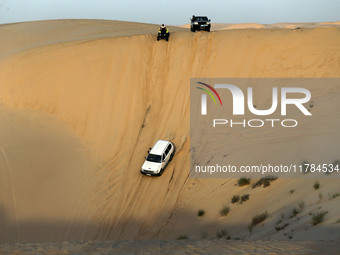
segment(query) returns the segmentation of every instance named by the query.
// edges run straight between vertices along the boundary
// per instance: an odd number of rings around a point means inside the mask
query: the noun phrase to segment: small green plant
[[[339,224],[340,223],[340,219],[339,219],[334,223]]]
[[[220,230],[222,231],[218,231],[216,234],[217,238],[219,238],[226,237],[228,234],[229,233],[225,230]]]
[[[295,192],[295,189],[291,189],[289,193],[292,194]]]
[[[266,212],[261,214],[260,214],[253,217],[252,219],[251,226],[253,227],[259,224],[267,219],[268,215],[268,213]]]
[[[263,188],[270,186],[270,183],[276,180],[279,177],[273,176],[268,176],[264,178],[262,178],[252,185],[253,190],[254,188],[263,186]]]
[[[300,213],[300,211],[295,208],[293,208],[291,214],[290,218],[292,218],[296,216],[296,215]]]
[[[318,196],[319,196],[319,202],[321,202],[323,197],[323,194],[320,192]]]
[[[280,231],[286,228],[289,224],[290,223],[287,223],[281,226],[276,225],[275,228],[276,231]]]
[[[251,235],[253,228],[252,224],[249,224],[248,226],[248,230]]]
[[[263,188],[270,186],[270,184],[271,180],[267,179],[264,179],[263,184]]]
[[[305,203],[302,201],[301,200],[298,204],[301,211],[302,210],[305,208]]]
[[[177,237],[177,240],[183,240],[188,239],[190,238],[186,235],[181,235]]]
[[[312,217],[312,224],[315,225],[316,225],[322,222],[324,218],[324,217],[328,212],[329,211],[324,211],[322,212],[318,212],[314,214],[313,212]]]
[[[247,185],[251,184],[250,183],[250,178],[247,178],[243,177],[238,180],[238,185],[239,187]]]
[[[309,110],[314,107],[314,102],[312,100],[309,105],[310,109]]]
[[[320,185],[318,181],[316,181],[313,186],[314,189],[317,190],[320,188]]]
[[[248,194],[246,194],[241,197],[241,202],[247,202],[245,201],[249,200],[249,196],[251,195]]]
[[[206,212],[202,209],[198,211],[198,216],[200,217],[204,215],[205,213]]]
[[[234,195],[231,200],[231,201],[233,204],[239,202],[240,198],[238,195]]]
[[[293,234],[291,231],[290,233],[288,232],[283,234],[289,239],[292,239],[293,235]]]
[[[226,216],[229,212],[230,210],[229,206],[224,206],[220,211],[220,215],[222,216]]]
[[[332,196],[333,200],[334,199],[340,196],[340,193],[334,193]]]

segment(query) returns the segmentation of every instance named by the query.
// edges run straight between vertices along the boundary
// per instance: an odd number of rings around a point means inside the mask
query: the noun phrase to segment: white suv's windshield
[[[149,154],[147,158],[147,161],[155,162],[157,163],[161,163],[161,157],[160,155],[150,154]]]

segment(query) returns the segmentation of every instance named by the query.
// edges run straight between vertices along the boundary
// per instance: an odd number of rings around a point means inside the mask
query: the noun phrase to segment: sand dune
[[[274,226],[283,213],[290,225],[289,230],[295,232],[292,239],[340,239],[338,219],[340,198],[328,199],[328,195],[340,192],[338,179],[320,180],[321,189],[315,192],[312,187],[315,180],[278,180],[265,190],[235,187],[236,179],[189,179],[189,150],[190,146],[189,113],[189,78],[194,77],[284,77],[311,78],[340,77],[340,30],[336,27],[326,27],[297,31],[289,29],[232,29],[208,33],[202,32],[192,33],[182,28],[172,28],[170,42],[156,41],[157,25],[104,21],[46,21],[0,26],[1,41],[0,46],[0,97],[2,122],[0,138],[0,169],[2,178],[0,193],[0,226],[7,231],[1,233],[0,242],[28,242],[97,239],[172,239],[184,234],[192,238],[200,238],[203,232],[210,238],[216,238],[216,232],[226,227],[234,238],[289,239],[284,233],[275,231]],[[150,178],[140,175],[139,170],[148,149],[159,138],[172,140],[177,148],[176,156],[161,178]],[[223,204],[230,204],[231,195],[249,193],[252,199],[243,206],[232,205],[229,217],[220,217],[219,211]],[[268,210],[270,218],[250,235],[247,228],[252,215]],[[319,207],[329,211],[325,222],[315,227],[311,227],[309,212],[317,211]],[[302,199],[305,204],[302,221],[288,220],[289,212]],[[320,89],[320,94],[339,96],[338,91]],[[339,126],[339,112],[334,109],[334,125]],[[208,212],[204,218],[196,217],[200,208]],[[260,148],[269,141],[264,138],[256,141]],[[323,199],[319,199],[319,193],[323,194]]]
[[[2,38],[0,45],[0,57],[12,54],[18,51],[27,50],[32,48],[55,44],[59,44],[68,42],[85,41],[90,41],[95,39],[137,35],[154,33],[159,27],[159,25],[153,24],[148,24],[132,22],[111,21],[101,20],[53,20],[51,21],[41,21],[0,25]],[[184,29],[177,27],[169,26],[169,29],[174,32],[177,31],[185,31]]]
[[[296,241],[247,241],[217,240],[184,240],[180,241],[174,240],[147,240],[141,241],[130,240],[126,241],[87,241],[73,242],[51,243],[38,243],[10,244],[0,245],[0,253],[7,254],[19,253],[25,255],[29,255],[33,253],[48,254],[95,254],[111,255],[114,254],[120,255],[121,254],[131,255],[138,254],[201,254],[205,255],[226,254],[292,254],[310,254],[315,253],[332,254],[336,254],[339,249],[339,244],[334,241],[307,241],[302,242]]]

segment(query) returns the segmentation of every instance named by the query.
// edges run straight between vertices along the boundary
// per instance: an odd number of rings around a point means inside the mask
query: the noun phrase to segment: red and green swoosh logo
[[[197,83],[206,87],[212,91],[217,97],[222,107],[222,102],[220,97],[216,90],[211,86],[207,84],[201,82],[197,82]],[[217,104],[215,99],[212,93],[208,90],[204,88],[198,87],[197,88],[201,90],[202,90],[208,94],[210,95],[210,96],[213,100],[215,104]]]

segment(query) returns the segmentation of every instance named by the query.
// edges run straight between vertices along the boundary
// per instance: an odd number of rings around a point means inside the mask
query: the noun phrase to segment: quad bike
[[[169,39],[170,34],[169,32],[165,32],[159,31],[157,37],[157,41],[162,40],[160,39],[165,39],[167,42]]]

